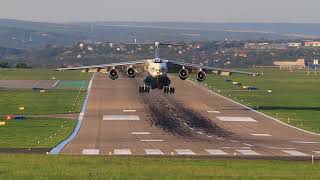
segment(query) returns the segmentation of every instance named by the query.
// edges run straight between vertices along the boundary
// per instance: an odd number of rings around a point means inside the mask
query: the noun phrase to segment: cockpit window
[[[155,58],[154,63],[162,63],[164,62],[160,59],[156,59]]]

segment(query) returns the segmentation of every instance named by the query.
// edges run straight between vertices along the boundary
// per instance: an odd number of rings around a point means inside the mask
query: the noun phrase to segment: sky
[[[161,21],[205,22],[273,22],[320,23],[320,15],[319,10],[320,4],[320,0],[112,0],[20,0],[1,0],[0,11],[0,19],[12,19],[27,20],[47,22],[71,22],[104,21],[150,21],[154,22]]]

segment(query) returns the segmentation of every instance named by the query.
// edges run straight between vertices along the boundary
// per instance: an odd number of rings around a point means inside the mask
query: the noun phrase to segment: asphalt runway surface
[[[35,88],[50,89],[55,88],[55,87],[58,83],[58,81],[56,80],[0,80],[0,88],[9,89],[30,89]]]
[[[130,79],[121,74],[118,80],[113,81],[106,75],[97,73],[94,79],[88,103],[81,128],[77,136],[62,150],[62,154],[75,155],[106,155],[151,156],[155,155],[184,156],[237,157],[278,158],[309,158],[312,154],[316,158],[320,158],[320,136],[299,130],[274,120],[261,114],[250,110],[234,102],[213,93],[205,88],[190,81],[183,81],[177,78],[172,78],[173,85],[176,89],[176,95],[165,94],[160,90],[154,90],[149,94],[139,94],[138,87],[143,84],[141,75],[134,79]]]

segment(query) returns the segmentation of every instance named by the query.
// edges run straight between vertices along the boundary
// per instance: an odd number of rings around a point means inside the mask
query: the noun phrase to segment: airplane
[[[139,93],[150,93],[150,89],[158,89],[162,90],[166,94],[175,94],[175,88],[171,85],[171,81],[168,76],[169,68],[169,64],[181,67],[178,73],[180,80],[186,80],[189,75],[189,70],[197,69],[196,77],[197,81],[201,82],[205,80],[208,73],[214,73],[220,75],[224,72],[244,74],[247,75],[258,76],[259,74],[255,73],[225,69],[208,66],[202,66],[198,64],[187,63],[179,61],[169,60],[160,58],[159,54],[160,46],[184,46],[181,44],[164,43],[158,42],[154,42],[155,51],[155,55],[154,59],[146,60],[140,60],[125,62],[105,64],[86,66],[77,67],[61,68],[56,69],[56,71],[75,70],[84,70],[88,72],[91,69],[96,69],[98,70],[111,68],[109,71],[109,77],[113,80],[118,79],[119,75],[118,67],[126,68],[126,73],[129,78],[135,78],[138,71],[133,66],[142,65],[147,68],[147,76],[144,78],[143,83],[144,85],[139,87]]]

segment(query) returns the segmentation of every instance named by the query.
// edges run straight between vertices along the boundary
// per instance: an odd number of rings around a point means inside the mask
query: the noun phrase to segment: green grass
[[[78,179],[156,179],[246,179],[320,179],[320,164],[316,162],[313,166],[310,162],[269,161],[257,160],[198,160],[182,158],[125,158],[104,157],[56,156],[34,155],[0,155],[0,179]]]
[[[70,135],[74,128],[76,124],[75,120],[54,119],[42,118],[30,118],[32,119],[20,120],[15,120],[7,121],[5,126],[0,126],[0,147],[3,148],[51,148]]]
[[[203,84],[214,87],[219,90],[221,94],[243,104],[254,108],[264,113],[272,116],[292,125],[308,130],[320,133],[320,123],[319,119],[320,115],[320,92],[319,94],[320,86],[320,74],[315,76],[312,72],[309,76],[306,71],[289,72],[288,70],[262,69],[257,69],[260,73],[263,72],[264,76],[255,77],[240,75],[234,75],[230,77],[210,75],[209,74],[207,80]],[[259,91],[243,91],[242,87],[236,87],[230,82],[226,82],[226,78],[238,82],[243,85],[259,87]],[[267,90],[272,90],[272,93],[268,93]],[[253,69],[249,69],[248,71],[253,71]]]
[[[40,93],[39,91],[12,90],[8,91],[4,90],[5,91],[0,91],[0,115],[11,114],[35,115],[38,114],[58,114],[69,113],[69,111],[74,112],[80,112],[82,106],[85,98],[86,92],[80,92],[78,99],[73,107],[73,105],[79,92],[80,91],[60,90],[49,90],[44,93]],[[20,112],[19,107],[25,107],[25,110],[21,111]]]
[[[92,73],[82,73],[79,71],[67,71],[59,72],[55,71],[52,69],[0,69],[0,80],[50,80],[54,79],[59,80],[89,80],[92,75]]]
[[[63,80],[62,82],[61,80],[56,88],[59,89],[80,89],[82,86],[82,89],[87,89],[88,83],[88,81],[77,81]]]

